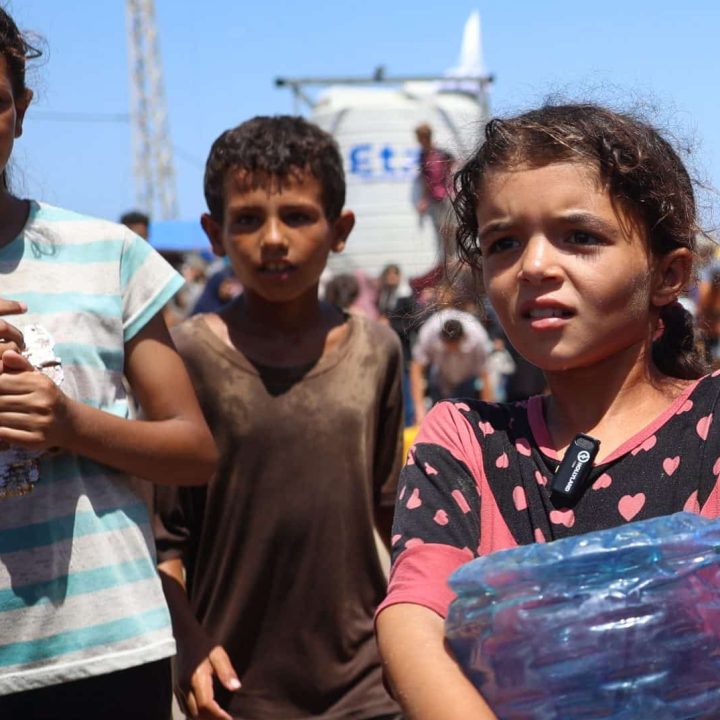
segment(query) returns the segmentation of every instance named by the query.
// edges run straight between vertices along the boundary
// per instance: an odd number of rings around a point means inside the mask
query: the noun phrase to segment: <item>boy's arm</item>
[[[404,712],[405,720],[496,720],[496,717],[475,688],[466,677],[445,645],[442,618],[431,610],[422,606],[408,603],[402,603],[390,606],[380,612],[376,624],[380,652],[383,659],[384,674]]]
[[[223,647],[212,643],[195,617],[189,603],[185,587],[183,562],[179,559],[172,559],[159,563],[159,568],[163,589],[171,614],[174,635],[177,643],[176,672],[177,695],[180,703],[192,717],[232,720],[231,716],[220,707],[214,696],[213,679],[215,675],[229,691],[234,692],[240,688],[240,682],[229,658]]]
[[[201,412],[185,368],[172,343],[161,315],[157,314],[126,346],[126,374],[146,419],[132,420],[118,417],[70,398],[46,376],[36,371],[24,357],[10,350],[3,355],[3,372],[0,376],[0,440],[25,448],[42,450],[55,447],[98,461],[130,474],[158,483],[186,485],[206,483],[215,469],[216,447]]]

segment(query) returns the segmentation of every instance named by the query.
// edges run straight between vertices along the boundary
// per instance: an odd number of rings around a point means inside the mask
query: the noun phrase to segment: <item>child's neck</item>
[[[288,303],[267,302],[253,293],[246,293],[218,317],[222,323],[220,330],[227,343],[235,347],[252,360],[263,365],[282,367],[296,366],[316,361],[339,344],[345,336],[345,316],[335,307],[319,301],[316,292]]]
[[[0,247],[3,247],[11,242],[19,235],[27,221],[29,210],[29,206],[27,201],[21,200],[8,193],[7,191],[0,191]]]
[[[247,328],[261,328],[264,334],[284,336],[300,335],[311,331],[323,322],[323,310],[316,289],[290,302],[269,302],[254,293],[245,293],[238,306],[240,323]]]
[[[579,431],[601,440],[601,446],[596,462],[601,461],[623,443],[645,427],[668,407],[687,386],[689,382],[663,376],[651,361],[649,347],[633,346],[595,365],[585,368],[546,374],[551,393],[546,405],[546,422],[555,446],[559,451],[563,451]]]

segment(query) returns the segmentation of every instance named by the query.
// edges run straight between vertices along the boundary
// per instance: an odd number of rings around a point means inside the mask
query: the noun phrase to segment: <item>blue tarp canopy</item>
[[[199,220],[185,221],[152,221],[150,228],[150,242],[153,247],[161,251],[192,252],[207,252],[211,249],[209,242],[200,225]]]

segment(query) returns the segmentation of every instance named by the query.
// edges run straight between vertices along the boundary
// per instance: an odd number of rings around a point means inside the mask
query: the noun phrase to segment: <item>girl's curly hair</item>
[[[558,162],[582,162],[597,168],[600,180],[608,189],[611,195],[647,232],[650,251],[656,256],[661,256],[676,248],[685,247],[694,252],[698,228],[693,183],[681,159],[670,143],[651,125],[628,114],[615,112],[594,104],[548,104],[513,118],[491,120],[485,127],[484,142],[454,177],[455,196],[453,203],[458,222],[456,238],[458,255],[465,262],[477,268],[481,263],[478,235],[477,205],[486,173],[495,170],[506,170],[524,166],[534,168]],[[661,337],[653,344],[653,358],[659,369],[669,375],[682,378],[698,377],[706,370],[692,340],[692,325],[674,304],[660,311],[664,329]]]
[[[31,44],[27,36],[21,33],[13,19],[4,9],[0,8],[0,53],[5,59],[14,95],[16,99],[26,91],[25,74],[27,61],[39,58],[43,54],[39,48]]]

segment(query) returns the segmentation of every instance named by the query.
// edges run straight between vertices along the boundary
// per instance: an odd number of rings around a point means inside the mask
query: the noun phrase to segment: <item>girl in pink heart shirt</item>
[[[717,518],[720,506],[719,373],[708,375],[695,348],[692,320],[677,300],[691,279],[697,225],[693,184],[680,157],[659,132],[643,121],[593,105],[549,105],[513,118],[488,123],[483,145],[456,175],[459,257],[482,273],[484,289],[512,345],[545,373],[550,394],[510,405],[457,399],[439,403],[430,411],[409,453],[399,486],[393,531],[393,564],[387,598],[378,610],[377,632],[389,682],[411,720],[490,719],[494,714],[460,670],[443,643],[443,621],[453,595],[446,583],[452,571],[475,557],[519,545],[552,540],[684,510]],[[599,440],[599,450],[579,493],[570,499],[551,490],[551,482],[570,443],[579,432]]]

